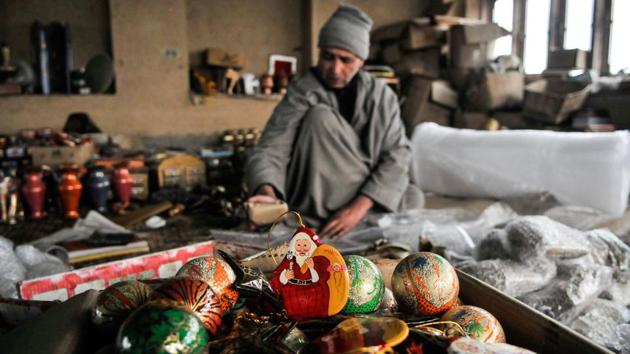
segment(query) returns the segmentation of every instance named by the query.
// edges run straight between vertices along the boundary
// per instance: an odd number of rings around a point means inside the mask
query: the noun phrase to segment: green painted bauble
[[[385,289],[382,275],[380,271],[374,263],[363,257],[355,255],[344,257],[349,275],[350,281],[350,289],[348,299],[342,313],[345,314],[364,314],[374,312],[379,306],[383,298],[384,290]]]
[[[504,331],[498,320],[489,312],[479,307],[466,305],[454,306],[441,316],[441,320],[446,321],[452,321],[458,323],[466,332],[469,337],[483,342],[492,343],[505,343],[506,340]]]
[[[195,314],[173,302],[160,301],[158,302],[151,302],[139,308],[131,314],[121,327],[117,335],[116,345],[120,353],[196,353],[203,352],[209,340],[208,334],[202,323]]]
[[[459,291],[459,283],[457,275],[451,264],[442,257],[436,254],[428,252],[420,252],[406,257],[397,265],[392,275],[392,289],[395,298],[401,310],[407,313],[421,316],[438,314],[447,310],[456,302]]]

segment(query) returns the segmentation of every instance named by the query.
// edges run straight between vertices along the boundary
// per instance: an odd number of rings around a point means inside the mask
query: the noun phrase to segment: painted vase
[[[151,296],[151,300],[166,300],[175,302],[180,304],[191,311],[200,318],[204,326],[212,335],[216,336],[219,331],[219,327],[222,322],[222,316],[235,304],[238,299],[238,292],[230,288],[215,292],[208,284],[200,280],[182,277],[178,278],[173,278],[161,286],[154,290]]]
[[[127,207],[130,203],[132,192],[133,179],[132,178],[127,167],[120,166],[115,169],[114,174],[113,182],[116,193],[123,207]]]
[[[65,217],[71,219],[77,219],[80,215],[78,210],[83,187],[78,177],[78,172],[74,169],[66,169],[62,174],[61,180],[59,182],[58,187]]]
[[[180,306],[176,303],[165,301],[147,303],[133,312],[122,325],[117,335],[116,344],[119,353],[202,353],[209,340],[208,334],[198,317],[188,309]]]
[[[350,255],[344,258],[350,278],[350,289],[347,303],[341,312],[344,314],[365,314],[373,312],[378,308],[383,298],[384,290],[385,289],[382,274],[375,264],[366,258],[356,255]]]
[[[107,210],[107,202],[110,191],[110,184],[109,180],[105,174],[104,168],[100,166],[95,166],[90,169],[86,182],[86,187],[89,198],[93,208],[100,213],[105,213]]]
[[[44,218],[44,206],[46,191],[46,186],[42,179],[42,173],[39,171],[31,171],[26,173],[26,180],[22,188],[22,192],[30,210],[30,219],[37,220]]]
[[[459,282],[455,270],[446,259],[436,254],[428,252],[421,252],[405,257],[396,267],[392,275],[392,290],[401,311],[418,316],[434,315],[446,311],[456,302],[459,291]]]

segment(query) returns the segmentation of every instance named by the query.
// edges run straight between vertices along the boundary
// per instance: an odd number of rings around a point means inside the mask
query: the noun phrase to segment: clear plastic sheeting
[[[563,322],[571,321],[576,312],[585,307],[592,301],[605,289],[611,285],[613,272],[611,268],[604,266],[582,267],[578,266],[573,268],[566,274],[559,274],[559,277],[541,290],[524,295],[518,298],[523,302],[552,317]]]
[[[556,266],[554,262],[543,257],[527,265],[522,263],[509,260],[498,259],[486,260],[460,267],[465,272],[483,280],[498,289],[512,296],[517,297],[540,289],[547,285],[556,275]]]
[[[625,307],[614,302],[600,299],[596,299],[585,308],[569,325],[573,329],[598,343],[603,345],[618,352],[622,351],[624,344],[628,339],[628,334],[624,337],[622,333],[624,330],[624,322],[630,321],[630,311]]]
[[[64,272],[68,271],[72,268],[65,264],[58,258],[49,254],[44,253],[38,249],[31,245],[20,245],[15,248],[15,254],[26,268],[26,272],[25,279],[31,279]]]
[[[515,219],[507,224],[505,228],[506,235],[510,249],[510,254],[512,259],[522,261],[526,261],[532,258],[538,258],[543,255],[561,258],[574,258],[587,254],[589,250],[584,234],[578,230],[573,229],[562,224],[554,221],[544,216],[526,216]]]
[[[535,193],[550,192],[563,204],[583,206],[594,208],[612,216],[621,216],[626,208],[630,186],[629,132],[623,131],[604,133],[576,133],[520,130],[491,132],[443,127],[433,123],[423,123],[415,128],[412,138],[413,159],[412,164],[412,180],[424,191],[447,196],[493,198],[502,199]]]
[[[473,255],[477,244],[483,239],[487,232],[497,225],[508,221],[517,216],[507,204],[497,202],[490,205],[479,214],[458,208],[434,209],[416,209],[398,213],[386,214],[376,220],[376,224],[383,229],[383,236],[390,241],[406,244],[418,251],[420,238],[423,238],[431,242],[433,246],[446,247],[449,251],[461,256]]]

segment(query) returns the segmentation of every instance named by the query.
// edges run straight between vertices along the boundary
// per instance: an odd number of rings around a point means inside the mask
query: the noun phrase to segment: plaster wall
[[[191,105],[188,93],[188,70],[190,63],[195,64],[195,53],[206,47],[215,46],[244,50],[247,58],[246,70],[258,73],[266,71],[268,53],[288,54],[309,59],[312,49],[312,38],[316,38],[319,28],[339,4],[337,0],[270,0],[266,1],[192,0],[109,0],[111,43],[116,75],[116,93],[112,95],[67,96],[63,95],[0,97],[0,132],[7,133],[21,129],[48,126],[59,130],[70,113],[80,111],[87,112],[105,133],[148,135],[177,134],[209,134],[232,128],[263,127],[278,100],[219,97],[210,98],[205,105]],[[374,18],[376,26],[415,17],[420,9],[417,1],[405,0],[390,1],[356,0],[350,2],[362,7]],[[5,21],[7,16],[0,15],[0,21]],[[84,17],[93,16],[88,10]]]

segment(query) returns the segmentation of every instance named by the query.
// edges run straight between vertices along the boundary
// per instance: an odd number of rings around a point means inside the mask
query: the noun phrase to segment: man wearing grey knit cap
[[[391,89],[360,69],[369,55],[369,35],[372,25],[372,19],[358,7],[341,4],[320,30],[318,46],[320,50],[318,64],[303,77],[291,83],[286,95],[276,108],[266,126],[259,142],[248,158],[246,168],[246,181],[254,195],[247,201],[253,203],[272,203],[280,199],[286,200],[291,210],[299,211],[309,224],[317,228],[322,237],[334,237],[342,235],[353,229],[370,210],[393,211],[424,206],[423,193],[410,183],[408,174],[411,152],[400,117],[398,100]]]

